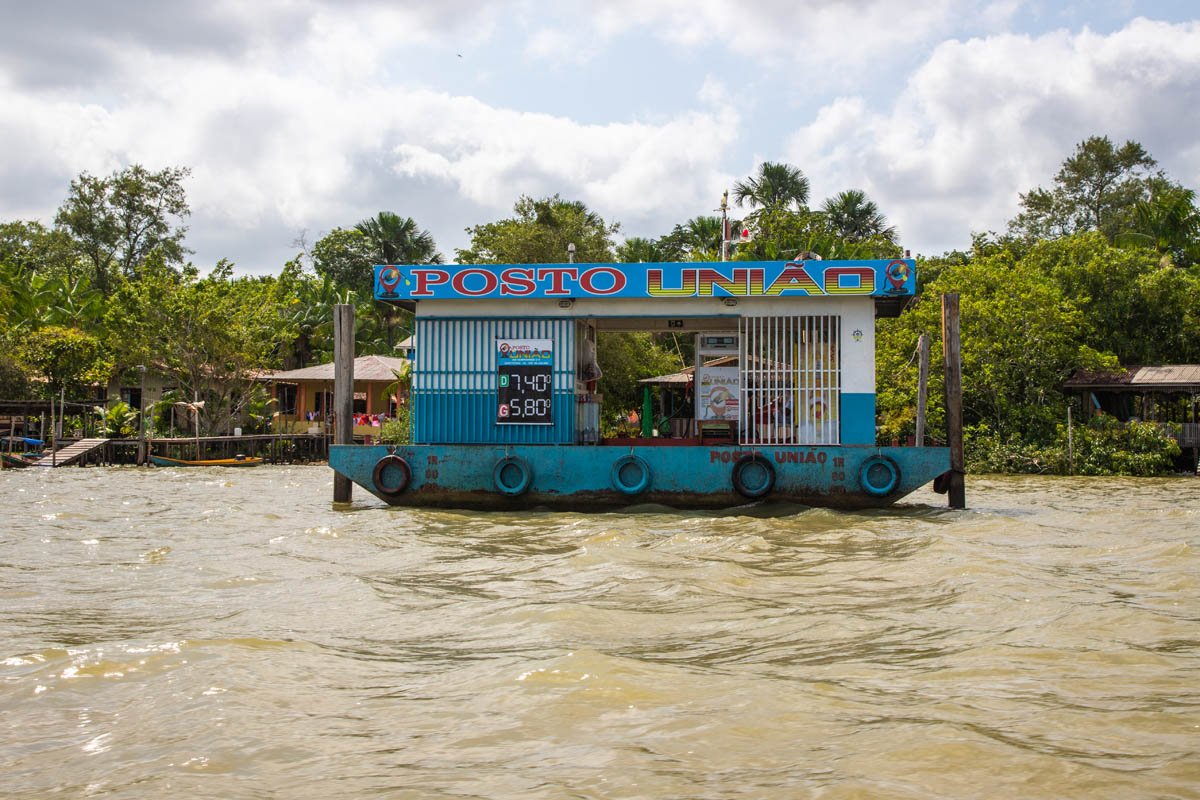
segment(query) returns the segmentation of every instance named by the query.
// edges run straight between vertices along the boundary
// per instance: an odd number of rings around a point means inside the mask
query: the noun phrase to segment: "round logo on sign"
[[[395,266],[389,265],[383,268],[379,274],[379,281],[384,290],[389,293],[394,292],[402,277],[400,272]]]

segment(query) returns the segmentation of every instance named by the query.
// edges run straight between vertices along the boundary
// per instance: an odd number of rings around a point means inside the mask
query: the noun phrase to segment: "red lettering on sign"
[[[532,294],[536,287],[533,277],[534,273],[532,269],[525,269],[513,268],[504,271],[501,275],[502,284],[500,290],[501,295],[522,296]]]
[[[477,268],[462,270],[455,274],[452,281],[453,288],[461,294],[469,296],[481,296],[494,292],[498,285],[498,280],[495,274],[488,270]],[[472,289],[467,286],[466,280],[468,276],[479,276],[483,278],[482,288]]]
[[[433,295],[430,287],[447,283],[449,279],[449,273],[443,270],[433,269],[413,269],[413,275],[416,281],[416,286],[411,295],[415,297],[428,297]]]
[[[571,294],[565,287],[565,278],[578,279],[578,272],[577,268],[555,267],[537,268],[536,277],[538,281],[544,281],[548,276],[551,280],[551,285],[544,293],[549,296],[561,295],[565,296]]]

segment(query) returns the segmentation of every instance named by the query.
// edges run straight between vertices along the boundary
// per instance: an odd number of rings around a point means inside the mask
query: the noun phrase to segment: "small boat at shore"
[[[196,460],[185,460],[155,455],[151,455],[150,460],[155,466],[166,467],[248,467],[257,466],[263,463],[263,459],[259,457],[238,456],[233,458]]]
[[[29,456],[13,453],[0,453],[0,459],[5,467],[12,468],[23,468],[33,466],[37,463],[37,457]]]
[[[36,465],[41,457],[44,444],[42,440],[26,437],[9,436],[0,438],[0,442],[7,446],[11,450],[14,446],[19,447],[21,451],[0,452],[0,458],[3,462],[3,466],[7,468],[23,468]]]

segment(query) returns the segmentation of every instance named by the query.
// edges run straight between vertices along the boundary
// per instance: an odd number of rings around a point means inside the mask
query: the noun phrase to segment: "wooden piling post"
[[[349,304],[336,304],[334,308],[334,337],[335,341],[334,362],[334,444],[352,444],[353,428],[353,370],[355,354],[355,320],[354,307]],[[334,502],[350,502],[352,498],[352,481],[339,473],[334,474]]]
[[[961,364],[959,306],[959,296],[956,292],[942,295],[943,352],[944,356],[947,432],[947,441],[950,452],[950,469],[947,483],[949,508],[965,509],[965,464],[963,441],[962,375]]]
[[[915,445],[923,448],[926,419],[928,390],[927,388],[930,356],[930,343],[928,334],[920,334],[918,345],[919,375],[918,376]]]

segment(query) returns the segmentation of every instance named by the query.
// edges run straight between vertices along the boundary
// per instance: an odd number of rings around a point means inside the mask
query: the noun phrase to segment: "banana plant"
[[[107,408],[100,406],[94,406],[93,411],[97,414],[100,432],[104,438],[127,438],[138,434],[138,411],[123,401],[118,401]]]

